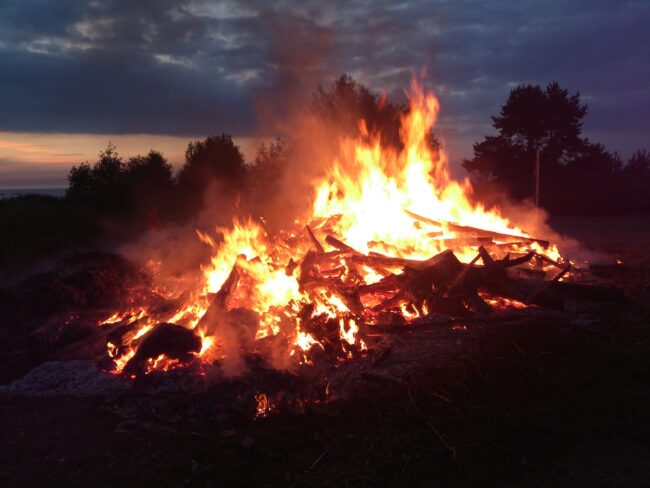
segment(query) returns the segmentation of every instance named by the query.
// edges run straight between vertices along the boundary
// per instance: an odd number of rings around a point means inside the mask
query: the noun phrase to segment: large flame
[[[402,119],[401,136],[404,147],[400,153],[383,146],[379,135],[366,136],[363,140],[346,140],[341,143],[341,155],[327,171],[326,176],[318,183],[313,212],[314,217],[328,218],[341,215],[335,230],[344,241],[361,252],[378,251],[401,257],[425,259],[447,248],[446,241],[458,236],[444,222],[451,222],[506,234],[527,235],[495,211],[486,211],[481,205],[470,202],[472,187],[467,179],[462,184],[450,179],[446,155],[442,150],[432,150],[428,142],[429,135],[438,115],[439,105],[433,94],[425,94],[414,81],[410,101],[410,111]],[[405,212],[407,210],[440,222],[440,227],[424,227]],[[454,251],[468,260],[475,256],[475,250],[454,245]],[[437,233],[436,240],[431,236]]]
[[[360,121],[361,138],[341,140],[339,155],[315,183],[311,211],[307,221],[322,244],[325,234],[330,234],[360,253],[380,253],[385,256],[423,260],[451,247],[462,262],[469,262],[477,253],[476,245],[464,242],[456,231],[459,225],[484,229],[507,236],[528,236],[524,231],[493,210],[487,210],[471,200],[471,186],[468,180],[460,183],[450,178],[446,156],[443,151],[430,145],[430,135],[439,111],[439,102],[414,81],[409,100],[409,111],[402,117],[400,134],[403,147],[399,150],[382,144],[381,134],[368,134],[364,121]],[[302,290],[297,278],[300,271],[298,264],[314,245],[304,228],[297,227],[278,237],[270,237],[261,222],[250,219],[234,221],[231,227],[215,229],[218,239],[209,232],[198,232],[199,238],[214,249],[211,262],[203,271],[203,280],[188,295],[186,303],[168,320],[192,328],[197,327],[210,304],[210,295],[219,292],[235,265],[241,270],[243,282],[231,299],[230,308],[243,308],[256,312],[260,318],[255,339],[278,335],[286,339],[286,355],[309,362],[304,353],[314,347],[324,347],[320,340],[303,328],[304,316],[299,313],[307,303],[313,305],[311,317],[322,315],[336,320],[342,349],[349,353],[348,345],[364,350],[366,345],[356,337],[359,328],[350,311],[350,306],[339,294],[318,289]],[[229,352],[214,353],[224,344],[218,333],[213,336],[205,330],[200,330],[204,345],[198,355],[214,354],[219,357]],[[383,277],[376,269],[363,268],[362,282],[370,285]],[[332,265],[343,279],[349,271],[344,258],[338,259],[334,256]],[[527,245],[553,259],[560,258],[556,248],[542,249],[534,243]],[[417,317],[420,312],[401,306],[405,320]],[[110,323],[120,317],[116,315],[103,322]],[[118,357],[118,370],[126,361]],[[159,357],[150,366],[155,367],[160,361]],[[132,347],[126,353],[133,355]]]

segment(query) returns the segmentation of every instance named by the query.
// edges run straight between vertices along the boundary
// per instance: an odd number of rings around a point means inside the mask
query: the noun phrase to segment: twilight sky
[[[413,72],[428,66],[428,84],[440,98],[442,108],[439,130],[454,166],[471,154],[471,144],[490,132],[490,115],[495,114],[512,87],[523,82],[545,84],[555,79],[572,92],[580,90],[589,107],[584,134],[627,157],[635,148],[650,148],[650,1],[601,0],[527,0],[333,1],[329,2],[158,0],[1,0],[0,5],[0,187],[63,186],[69,165],[94,159],[110,138],[125,156],[160,148],[174,164],[179,164],[188,140],[226,131],[233,135],[251,157],[259,136],[271,136],[259,122],[259,113],[282,115],[283,99],[306,93],[346,71],[375,91],[401,96]]]

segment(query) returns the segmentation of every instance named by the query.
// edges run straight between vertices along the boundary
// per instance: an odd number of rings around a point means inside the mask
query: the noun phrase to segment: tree
[[[251,168],[251,178],[256,185],[266,185],[275,183],[279,180],[287,164],[289,153],[289,144],[283,139],[277,138],[269,143],[263,143],[258,147],[254,163]]]
[[[539,147],[559,159],[579,149],[583,142],[581,138],[582,120],[587,112],[587,106],[581,104],[579,92],[570,96],[567,90],[561,88],[557,82],[552,82],[543,91],[540,86],[521,85],[511,91],[506,104],[501,107],[500,115],[492,118],[494,127],[499,131],[501,137],[507,138],[512,144],[525,148],[527,152],[533,152]]]
[[[119,192],[122,186],[125,167],[123,160],[118,154],[115,146],[109,141],[107,148],[99,154],[99,159],[93,168],[93,178],[97,187],[100,191],[111,192]]]
[[[383,144],[392,146],[398,149],[402,147],[400,135],[401,119],[408,111],[408,106],[391,102],[385,97],[371,92],[368,88],[354,80],[350,75],[343,74],[331,83],[327,89],[319,86],[312,98],[312,110],[330,126],[335,128],[347,136],[357,137],[361,135],[359,124],[360,120],[364,120],[368,133],[381,135]],[[430,144],[433,150],[439,150],[440,143],[431,132],[430,139]]]
[[[92,167],[87,163],[72,167],[68,176],[69,187],[66,193],[66,197],[89,200],[97,209],[104,211],[122,209],[126,206],[127,194],[125,183],[125,166],[114,145],[109,141],[107,148],[99,153],[99,159]]]
[[[118,153],[114,145],[109,142],[107,148],[100,153],[97,162],[91,166],[88,162],[72,167],[68,176],[69,186],[66,195],[69,199],[83,200],[101,212],[128,212],[133,214],[136,219],[141,218],[141,213],[158,212],[168,205],[173,187],[173,171],[171,166],[160,152],[152,150],[145,156],[140,155],[132,157],[125,163]]]
[[[359,135],[359,121],[363,118],[370,133],[381,133],[384,139],[390,143],[399,143],[399,125],[400,115],[405,111],[404,107],[393,104],[371,92],[364,86],[355,81],[351,76],[344,74],[331,83],[326,90],[320,85],[312,97],[312,107],[316,114],[329,124],[349,135]]]
[[[263,143],[258,147],[255,159],[250,168],[249,181],[248,203],[255,214],[260,215],[268,219],[271,217],[272,208],[269,204],[275,199],[277,200],[281,189],[281,181],[283,176],[288,169],[290,146],[286,140],[278,138],[269,143]]]
[[[247,170],[242,153],[229,135],[223,134],[219,136],[211,136],[201,141],[190,142],[185,152],[185,162],[177,177],[178,187],[181,198],[179,202],[182,206],[186,217],[196,214],[202,207],[204,194],[207,188],[213,183],[220,183],[219,188],[220,195],[232,200],[243,191],[247,180]]]
[[[553,81],[544,90],[540,86],[522,85],[514,88],[497,116],[492,118],[497,135],[486,136],[483,141],[474,144],[474,157],[462,163],[474,181],[477,198],[493,203],[499,194],[494,189],[505,190],[515,199],[523,199],[532,196],[534,187],[535,152],[540,149],[540,180],[542,205],[552,213],[591,214],[615,214],[645,212],[650,211],[650,198],[646,190],[650,185],[650,154],[645,151],[636,151],[625,166],[618,154],[582,136],[582,122],[587,113],[587,106],[581,103],[579,92],[572,95]]]
[[[579,91],[572,96],[556,82],[551,82],[544,90],[538,85],[521,85],[512,89],[506,102],[501,108],[499,116],[492,117],[494,127],[498,132],[498,136],[486,136],[484,141],[474,144],[474,158],[463,161],[463,166],[469,171],[473,179],[480,184],[483,181],[497,181],[508,190],[512,197],[520,199],[532,196],[534,187],[535,150],[540,149],[542,188],[556,178],[561,167],[575,159],[583,149],[587,141],[581,137],[582,120],[587,113],[587,106],[581,103]]]
[[[632,213],[650,213],[650,194],[648,190],[650,187],[650,153],[646,150],[637,150],[632,155],[623,169],[624,187],[624,192],[623,199]]]
[[[146,156],[138,155],[130,158],[126,164],[125,170],[125,174],[127,185],[132,189],[138,191],[144,189],[160,189],[163,191],[170,188],[173,183],[173,170],[171,165],[161,153],[152,149]]]
[[[650,153],[646,150],[638,150],[633,153],[624,169],[627,174],[641,176],[647,176],[650,172]]]
[[[161,152],[151,150],[146,156],[138,155],[130,158],[126,163],[124,179],[131,202],[132,210],[139,215],[145,214],[151,227],[158,225],[161,217],[161,213],[167,214],[170,209],[171,201],[170,196],[174,192],[173,169]]]
[[[607,150],[605,146],[599,143],[592,143],[586,138],[583,146],[576,154],[574,158],[564,166],[555,185],[546,191],[553,197],[547,200],[547,208],[556,213],[563,212],[569,212],[575,214],[604,214],[625,212],[626,203],[621,198],[623,189],[622,162],[618,154]]]
[[[66,197],[76,199],[89,198],[92,196],[94,189],[94,185],[92,168],[88,162],[85,162],[71,168],[67,178],[69,186],[65,193]]]
[[[211,136],[202,141],[195,141],[189,143],[185,153],[185,163],[178,175],[178,182],[180,186],[188,190],[201,192],[206,188],[210,181],[219,180],[226,182],[234,189],[239,189],[243,184],[247,173],[243,156],[238,146],[235,145],[231,137],[225,133],[219,136]]]

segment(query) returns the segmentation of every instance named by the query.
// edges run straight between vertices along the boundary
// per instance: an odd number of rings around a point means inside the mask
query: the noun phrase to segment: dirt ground
[[[255,420],[243,412],[210,410],[229,392],[219,388],[197,395],[162,395],[146,401],[134,394],[127,398],[35,398],[5,395],[0,397],[0,425],[4,440],[0,456],[0,482],[4,486],[297,486],[524,486],[647,487],[650,481],[650,268],[650,228],[647,218],[565,220],[553,223],[559,231],[572,234],[596,250],[608,251],[623,259],[623,266],[601,268],[599,276],[625,288],[628,299],[626,304],[572,305],[564,314],[532,315],[525,321],[506,318],[482,324],[465,322],[465,329],[452,329],[456,323],[431,326],[430,333],[453,338],[454,348],[440,346],[397,383],[369,375],[345,399],[300,413],[283,412]]]

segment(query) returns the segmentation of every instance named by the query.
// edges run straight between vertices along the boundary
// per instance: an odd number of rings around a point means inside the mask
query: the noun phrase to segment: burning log
[[[298,278],[298,282],[300,286],[301,290],[310,284],[321,279],[316,267],[318,255],[313,251],[308,251],[300,265],[300,272]]]
[[[419,261],[396,257],[383,256],[375,253],[372,255],[354,254],[345,258],[347,262],[359,265],[364,265],[374,269],[386,267],[404,267],[409,266],[415,268],[421,267],[423,262],[424,261]]]
[[[425,303],[429,312],[450,313],[461,316],[468,310],[481,315],[489,313],[491,308],[478,294],[479,290],[494,295],[553,308],[562,308],[564,301],[561,295],[551,290],[541,290],[529,280],[518,280],[510,278],[505,270],[515,268],[531,260],[536,253],[531,252],[517,258],[512,259],[508,256],[500,260],[494,260],[482,245],[478,255],[468,264],[461,263],[450,249],[424,261],[416,261],[377,255],[368,256],[362,255],[350,255],[345,259],[353,264],[403,266],[403,272],[396,275],[392,274],[373,284],[360,286],[356,290],[361,297],[376,296],[383,294],[391,294],[371,309],[374,314],[410,304],[422,315]],[[483,262],[483,266],[474,266],[480,258]],[[325,281],[319,284],[324,287],[331,286]],[[533,296],[532,300],[527,298]]]
[[[475,314],[479,316],[483,316],[488,315],[493,311],[491,306],[482,298],[476,293],[472,293],[462,297],[462,300],[466,306],[468,308]]]
[[[291,258],[285,269],[285,274],[288,276],[292,276],[295,270],[298,266],[298,263],[293,260],[293,258]]]
[[[365,258],[372,258],[372,256],[367,256],[358,251],[332,236],[327,234],[326,242],[340,251],[351,254],[345,259],[353,263],[357,260],[357,263]],[[384,276],[391,275],[390,271],[386,270],[383,266],[378,264],[376,260],[366,259],[366,263],[361,263],[373,268],[380,274]]]
[[[53,357],[57,359],[65,360],[72,359],[95,359],[105,352],[107,343],[111,343],[118,347],[129,342],[137,330],[151,321],[155,321],[157,317],[164,316],[168,311],[168,304],[164,304],[148,312],[147,316],[138,318],[133,314],[126,315],[120,320],[114,323],[103,325],[91,335],[86,337],[67,346],[60,348],[54,352]]]
[[[240,272],[236,262],[228,277],[214,297],[210,305],[200,320],[197,325],[197,330],[202,330],[207,335],[213,335],[215,329],[219,320],[227,310],[227,304],[238,284],[240,279]]]
[[[452,295],[461,289],[464,283],[465,279],[476,262],[481,258],[480,252],[475,258],[474,257],[457,276],[447,292],[447,295]]]
[[[547,282],[527,300],[530,302],[533,302],[541,295],[547,290],[555,283],[557,282],[564,276],[568,273],[572,266],[570,264],[554,277],[551,281]]]
[[[367,255],[360,254],[346,257],[346,260],[352,263],[364,265],[371,267],[375,270],[377,266],[409,268],[416,269],[425,269],[449,258],[448,254],[453,254],[452,250],[448,249],[426,260],[422,261],[395,257],[385,256],[374,252]]]
[[[507,297],[524,302],[526,301],[528,294],[522,290],[518,283],[510,279],[505,271],[508,267],[512,267],[515,261],[515,265],[520,264],[532,258],[532,253],[526,256],[524,261],[521,257],[515,260],[506,259],[495,261],[482,245],[479,249],[479,254],[483,262],[483,268],[477,269],[479,276],[476,281],[479,289],[486,292]]]
[[[561,269],[565,266],[563,264],[556,261],[542,254],[536,253],[535,252],[535,257],[540,260],[552,265],[556,266],[556,267]]]
[[[436,240],[436,243],[445,246],[446,248],[465,247],[472,247],[490,245],[494,243],[491,237],[463,237],[459,238],[455,238],[443,239]]]
[[[193,357],[193,353],[197,353],[201,350],[202,342],[201,337],[194,331],[178,325],[169,323],[160,323],[149,333],[140,346],[135,354],[128,362],[124,368],[124,373],[128,375],[139,375],[145,373],[148,360],[157,359],[162,355],[170,359],[182,362],[187,362]]]
[[[324,249],[318,240],[313,233],[309,225],[305,225],[306,229],[309,236],[314,246],[319,254],[324,254]]]
[[[122,322],[109,325],[99,329],[97,332],[88,337],[69,345],[54,352],[53,356],[57,359],[63,360],[78,359],[94,359],[105,353],[107,341],[108,337],[129,326],[130,324]]]
[[[503,259],[499,261],[500,264],[504,269],[512,267],[519,266],[529,261],[538,254],[532,251],[522,256],[517,258],[511,259],[509,254]]]
[[[437,221],[406,210],[405,213],[414,219],[432,225],[439,227],[446,227],[453,231],[465,234],[470,234],[479,238],[487,238],[510,241],[519,241],[529,243],[535,242],[539,244],[544,248],[548,248],[550,244],[548,241],[529,237],[506,234],[484,229],[460,225],[456,223],[445,221]]]
[[[419,290],[423,290],[432,286],[441,287],[449,286],[463,270],[464,266],[457,258],[452,250],[446,250],[430,259],[421,263],[421,266],[414,268],[407,266],[404,270],[404,274],[409,278],[409,287]]]
[[[331,235],[326,235],[326,242],[340,251],[344,251],[350,253],[354,255],[361,255],[363,254],[349,246]]]
[[[398,285],[398,292],[393,296],[372,308],[373,313],[399,306],[403,303],[412,303],[422,315],[422,304],[428,299],[432,298],[435,290],[447,290],[449,286],[464,269],[464,265],[459,261],[451,250],[447,250],[423,262],[418,262],[417,267],[406,266],[401,274],[390,280]]]
[[[388,276],[383,278],[379,281],[375,283],[360,286],[358,289],[359,293],[364,294],[387,292],[395,289],[402,285],[403,280],[401,275],[392,274]]]

